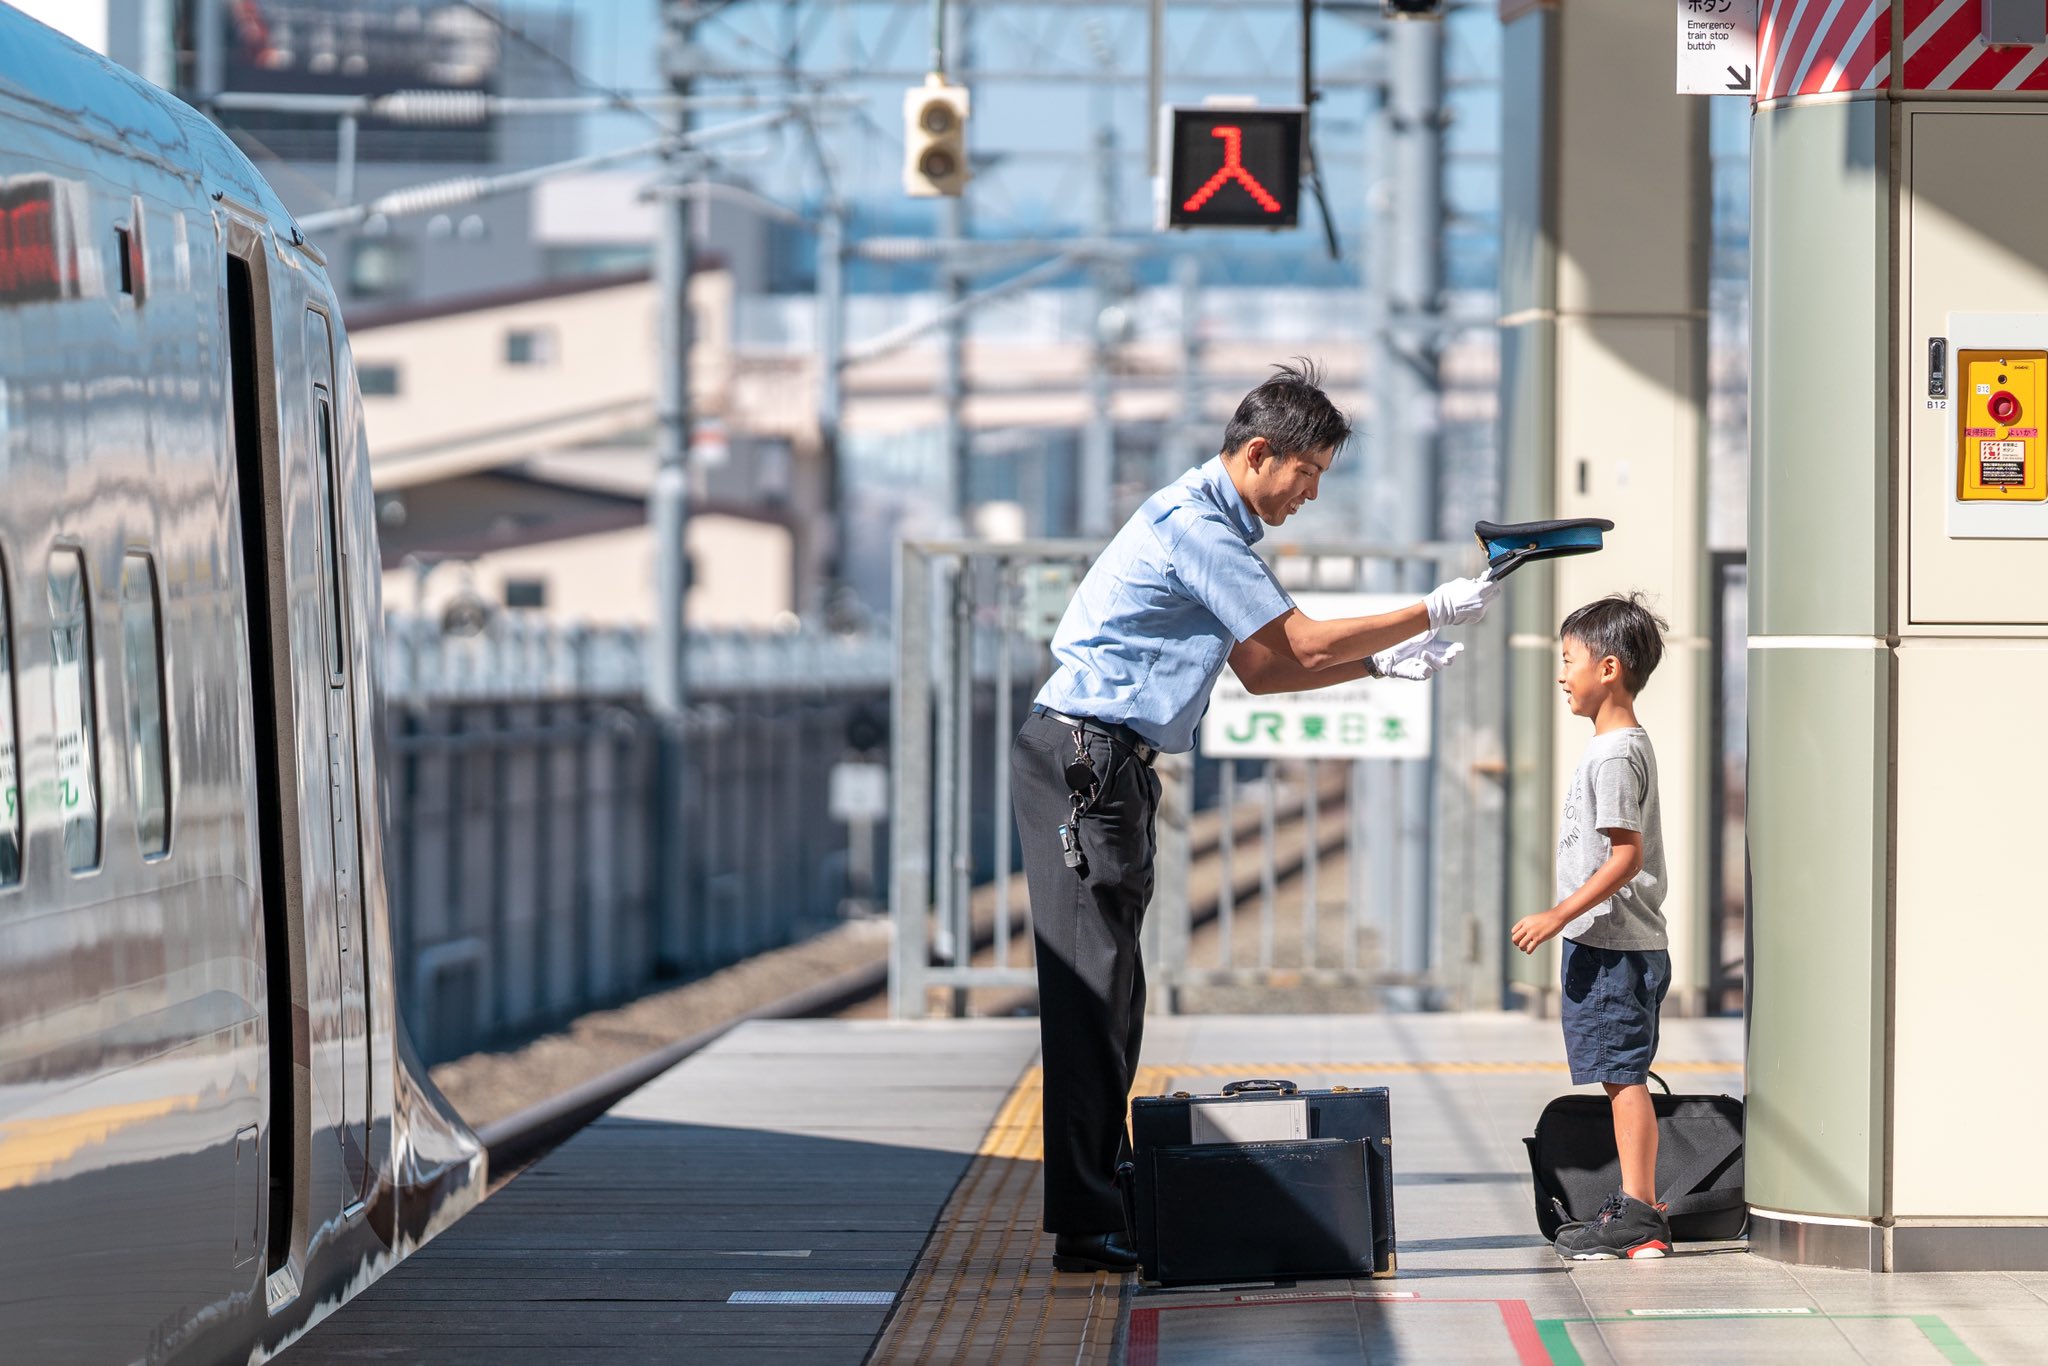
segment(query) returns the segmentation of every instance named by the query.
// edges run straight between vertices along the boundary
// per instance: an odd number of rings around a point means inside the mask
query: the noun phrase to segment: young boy
[[[1573,611],[1562,624],[1563,662],[1558,680],[1573,714],[1591,719],[1595,735],[1573,777],[1562,811],[1557,856],[1558,905],[1514,924],[1510,938],[1525,954],[1562,933],[1562,1023],[1573,1084],[1602,1083],[1610,1099],[1623,1182],[1593,1220],[1561,1228],[1554,1246],[1561,1257],[1582,1260],[1663,1256],[1671,1248],[1670,1228],[1656,1193],[1657,1126],[1646,1077],[1656,1052],[1661,1004],[1669,985],[1670,967],[1662,905],[1666,884],[1654,751],[1634,712],[1634,702],[1662,657],[1664,624],[1634,595],[1607,597]]]

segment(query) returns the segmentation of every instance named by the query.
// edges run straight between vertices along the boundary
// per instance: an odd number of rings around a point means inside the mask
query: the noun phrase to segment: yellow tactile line
[[[998,1111],[941,1217],[870,1359],[876,1363],[1076,1361],[1077,1366],[1108,1366],[1130,1280],[1106,1275],[1055,1275],[1040,1223],[1043,1148],[1042,1069],[1028,1067]],[[1170,1084],[1174,1069],[1140,1067],[1132,1094],[1155,1094]]]

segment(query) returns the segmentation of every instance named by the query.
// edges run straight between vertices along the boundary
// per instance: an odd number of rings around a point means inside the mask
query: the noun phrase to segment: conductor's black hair
[[[1660,661],[1664,648],[1662,634],[1669,624],[1649,610],[1640,592],[1623,595],[1611,595],[1578,608],[1566,617],[1561,628],[1562,637],[1579,641],[1596,660],[1610,656],[1616,658],[1621,667],[1623,685],[1632,697],[1640,693]]]
[[[1237,453],[1253,438],[1263,437],[1274,452],[1283,456],[1302,456],[1326,449],[1337,451],[1347,442],[1351,432],[1350,422],[1322,390],[1320,369],[1313,360],[1297,357],[1294,363],[1274,366],[1274,375],[1248,393],[1239,404],[1224,433],[1223,451]]]

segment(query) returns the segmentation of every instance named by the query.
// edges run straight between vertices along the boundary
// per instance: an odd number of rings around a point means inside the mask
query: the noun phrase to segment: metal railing
[[[1504,797],[1505,619],[1465,629],[1468,656],[1434,681],[1432,756],[1426,760],[1234,760],[1164,755],[1154,893],[1143,936],[1154,1009],[1198,1009],[1221,988],[1252,990],[1269,1009],[1315,987],[1364,1006],[1492,1006],[1500,1001]],[[905,542],[896,573],[893,791],[891,1012],[901,1017],[925,1014],[937,990],[959,1011],[973,989],[1027,990],[1035,986],[1027,906],[1019,897],[1009,764],[1010,740],[1051,665],[1047,645],[1067,600],[1101,547],[1093,542]],[[1279,548],[1271,558],[1289,588],[1352,591],[1411,586],[1480,567],[1473,546],[1430,543],[1410,546],[1324,545]],[[1325,893],[1340,885],[1343,901],[1329,910],[1339,943],[1324,945]],[[1342,813],[1342,845],[1327,838],[1326,818]],[[1333,857],[1344,865],[1336,882],[1322,871]],[[1256,834],[1238,828],[1256,806]]]
[[[659,849],[652,721],[640,698],[642,645],[634,632],[594,631],[500,618],[478,637],[444,637],[436,624],[387,621],[389,819],[386,855],[401,1006],[423,1057],[432,1062],[553,1027],[590,1009],[631,998],[667,976],[702,973],[839,923],[857,834],[886,839],[886,827],[849,831],[828,809],[829,773],[862,730],[879,732],[887,720],[886,644],[787,636],[693,636],[691,706],[685,724],[692,760],[682,962],[657,962],[655,859]]]

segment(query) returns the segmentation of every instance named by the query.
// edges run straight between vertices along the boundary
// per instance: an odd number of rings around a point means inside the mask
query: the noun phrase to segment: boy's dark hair
[[[1596,659],[1612,656],[1620,662],[1623,685],[1632,697],[1641,692],[1664,653],[1662,634],[1669,624],[1649,610],[1640,592],[1625,595],[1614,594],[1578,608],[1566,617],[1560,630],[1563,637],[1580,641]]]
[[[1275,374],[1244,396],[1225,430],[1222,450],[1235,453],[1253,438],[1263,437],[1276,455],[1302,456],[1327,448],[1335,451],[1349,439],[1351,428],[1348,420],[1323,392],[1319,367],[1309,359],[1297,357],[1294,364],[1274,366]]]

